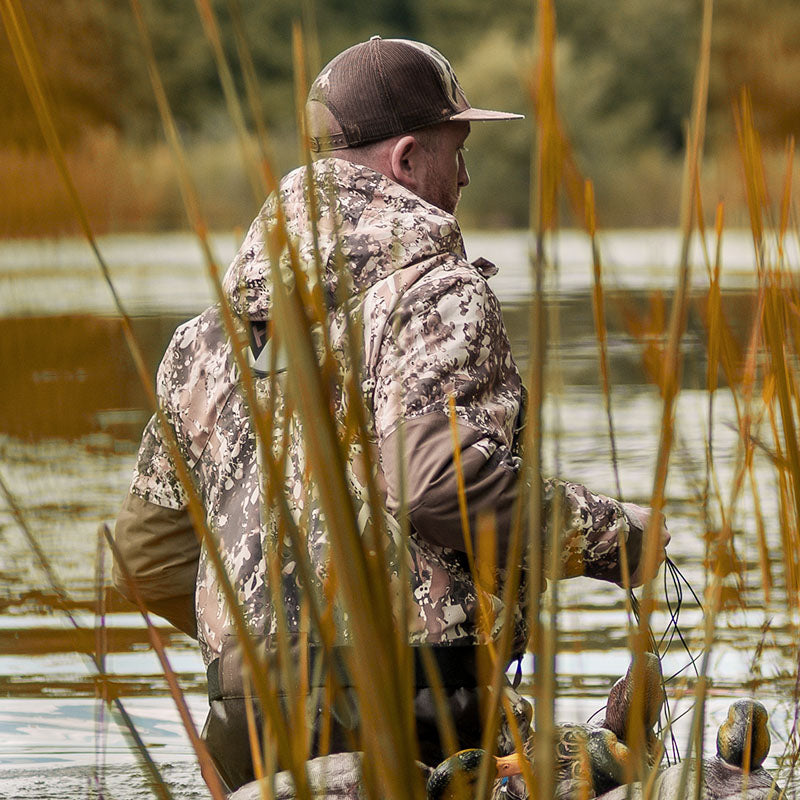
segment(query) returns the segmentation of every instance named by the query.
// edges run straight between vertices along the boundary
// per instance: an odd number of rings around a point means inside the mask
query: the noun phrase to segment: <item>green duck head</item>
[[[611,731],[605,728],[598,728],[590,731],[587,740],[586,745],[591,775],[591,784],[594,790],[595,794],[599,795],[630,780],[634,766],[634,761],[632,753],[626,745],[618,740],[617,736]]]
[[[628,747],[609,729],[591,725],[568,724],[558,727],[559,737],[557,752],[558,779],[563,782],[572,783],[576,796],[582,795],[581,787],[591,787],[592,796],[602,793],[633,779],[635,765],[633,755]]]
[[[482,761],[486,754],[483,749],[463,749],[441,762],[433,771],[428,780],[426,790],[428,800],[463,800],[474,796],[477,781]]]
[[[719,728],[717,736],[717,755],[730,765],[749,771],[761,766],[769,751],[770,745],[770,735],[768,729],[768,714],[763,705],[756,700],[748,698],[736,701],[730,705],[726,719]]]

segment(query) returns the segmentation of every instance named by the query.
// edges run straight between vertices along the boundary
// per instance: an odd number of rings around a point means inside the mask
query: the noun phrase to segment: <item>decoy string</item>
[[[666,685],[690,668],[698,675],[697,661],[701,658],[703,651],[694,656],[680,626],[680,616],[684,603],[685,590],[687,590],[700,610],[704,613],[702,602],[689,582],[674,562],[668,556],[665,560],[664,578],[664,592],[668,615],[667,626],[657,642],[652,629],[648,624],[648,648],[661,661],[677,639],[681,647],[688,657],[688,662],[678,670],[663,679],[661,687],[664,699],[662,713],[665,719],[663,723],[660,716],[657,725],[657,735],[662,736],[667,730],[669,741],[665,745],[664,755],[668,766],[681,760],[678,743],[674,733],[674,724],[692,709],[691,705],[673,719],[666,689]],[[632,614],[636,622],[640,623],[640,604],[633,590],[629,588],[628,592]],[[590,722],[605,710],[605,704],[592,714],[586,722]]]
[[[664,654],[668,651],[676,637],[689,659],[685,665],[664,679],[664,685],[672,681],[691,667],[696,675],[700,675],[696,664],[703,654],[702,648],[698,654],[694,655],[680,628],[679,621],[680,614],[684,601],[684,587],[686,588],[702,613],[704,613],[702,602],[689,582],[677,566],[671,559],[667,558],[665,563],[664,580],[664,589],[666,601],[669,612],[669,619],[667,630],[662,638],[662,645],[666,639]],[[690,705],[687,709],[670,722],[670,734],[673,756],[676,762],[680,761],[679,750],[672,729],[674,722],[684,716],[694,705]],[[672,585],[672,597],[670,593],[670,581]]]
[[[671,715],[668,696],[666,690],[666,682],[662,676],[661,688],[663,699],[662,713],[666,720],[666,725],[662,723],[660,714],[657,724],[657,733],[659,737],[664,733],[665,727],[669,729],[670,741],[669,750],[665,745],[665,753],[667,764],[671,765],[670,754],[671,749],[673,757],[677,756],[678,748],[670,725]],[[651,626],[648,627],[649,650],[661,660],[661,655],[659,644],[663,643],[664,635],[657,644]],[[632,611],[637,622],[640,620],[640,608],[638,600],[631,589],[628,589]],[[672,614],[669,619],[672,624],[677,623],[675,618]]]

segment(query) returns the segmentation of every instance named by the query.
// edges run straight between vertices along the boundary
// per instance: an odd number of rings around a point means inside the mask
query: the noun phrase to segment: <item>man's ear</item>
[[[418,140],[412,135],[406,135],[401,137],[394,143],[389,154],[392,174],[390,177],[410,191],[416,193],[422,179],[424,166],[424,149]]]

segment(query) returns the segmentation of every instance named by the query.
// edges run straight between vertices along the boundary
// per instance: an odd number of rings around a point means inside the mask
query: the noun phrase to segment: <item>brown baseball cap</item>
[[[312,150],[316,152],[347,148],[371,143],[446,121],[455,120],[465,121],[519,119],[524,115],[471,107],[449,63],[440,52],[426,44],[414,41],[373,36],[370,40],[353,46],[339,54],[324,67],[310,88],[307,105],[308,133]],[[320,113],[320,105],[324,106],[331,114]]]

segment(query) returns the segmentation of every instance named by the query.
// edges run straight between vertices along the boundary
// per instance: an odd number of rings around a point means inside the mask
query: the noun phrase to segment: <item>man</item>
[[[469,184],[463,149],[472,122],[520,116],[470,107],[447,60],[426,44],[375,37],[340,54],[324,68],[310,89],[307,111],[311,148],[320,156],[310,168],[290,172],[256,218],[224,281],[228,304],[252,342],[249,353],[256,385],[274,422],[285,478],[285,506],[307,542],[312,578],[324,586],[328,568],[327,533],[299,419],[287,404],[285,351],[270,333],[274,309],[268,242],[282,215],[310,288],[321,288],[326,303],[328,348],[341,376],[353,366],[348,343],[353,316],[361,321],[360,383],[370,436],[378,455],[376,479],[385,487],[385,509],[370,509],[360,445],[353,443],[348,452],[347,477],[360,524],[367,526],[371,513],[384,514],[386,530],[411,580],[409,643],[433,645],[462,748],[480,743],[478,593],[469,567],[460,512],[449,402],[454,397],[462,474],[473,536],[479,516],[488,515],[496,533],[496,562],[503,567],[518,493],[524,390],[511,354],[497,299],[486,282],[495,268],[484,260],[468,263],[454,213],[462,190]],[[294,551],[279,544],[279,516],[262,489],[263,463],[219,308],[214,306],[178,329],[158,370],[158,395],[202,498],[209,527],[218,538],[247,623],[270,653],[282,614],[289,634],[300,632],[303,593]],[[154,417],[145,431],[133,483],[117,522],[116,540],[151,608],[199,640],[208,669],[211,710],[205,736],[228,784],[234,788],[252,777],[232,619],[205,551],[197,544],[165,439]],[[621,583],[620,542],[626,541],[632,586],[642,582],[641,544],[649,510],[611,500],[574,484],[546,480],[543,493],[546,512],[555,496],[563,498],[563,571]],[[421,758],[432,765],[443,757],[430,689],[418,682],[415,709]],[[356,725],[338,714],[330,737],[332,750],[352,748]],[[349,401],[340,379],[332,390],[336,423],[344,427]],[[266,575],[271,553],[280,563],[280,610]],[[411,535],[404,541],[396,517],[405,498]],[[516,608],[517,654],[526,643],[523,612]],[[659,564],[669,537],[662,525]],[[337,634],[347,641],[347,622],[341,621]]]

